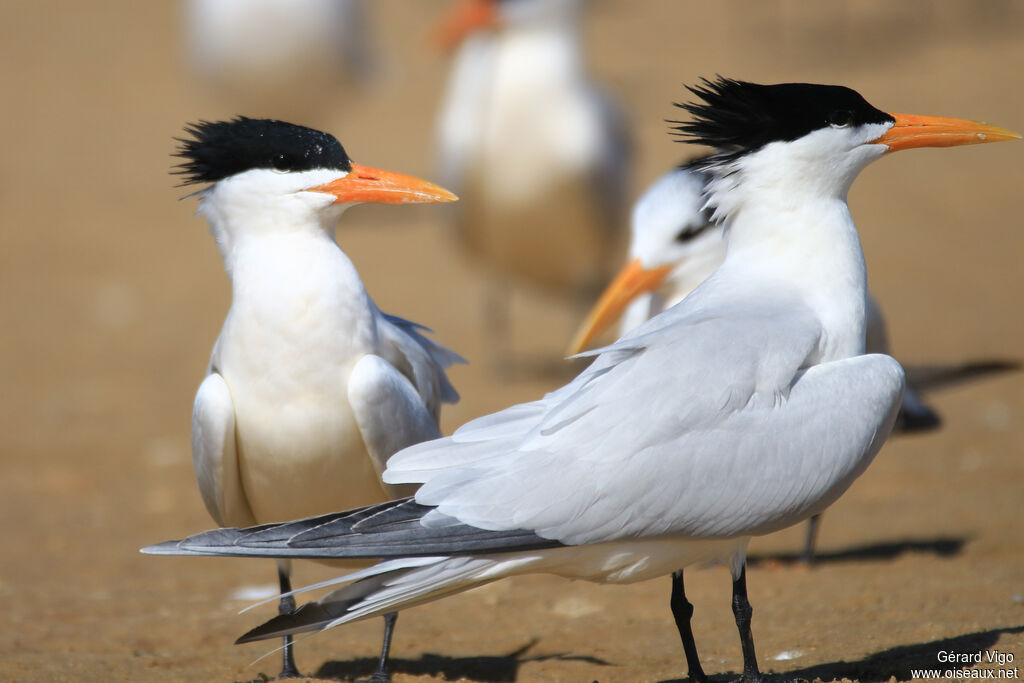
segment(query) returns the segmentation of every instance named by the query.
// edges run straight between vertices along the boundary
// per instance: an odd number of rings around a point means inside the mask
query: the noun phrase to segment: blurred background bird
[[[515,355],[510,312],[512,293],[525,283],[535,292],[553,293],[581,306],[603,281],[621,244],[629,173],[628,145],[624,120],[615,102],[588,78],[580,27],[585,7],[583,0],[465,0],[453,7],[436,34],[443,47],[455,50],[438,121],[438,151],[442,180],[462,198],[455,215],[460,243],[485,268],[491,284],[485,304],[485,344],[492,363],[503,364]]]
[[[364,0],[188,0],[185,5],[186,53],[190,67],[199,80],[236,110],[286,119],[307,121],[313,115],[346,104],[344,94],[368,85],[380,66],[373,43],[372,31]]]

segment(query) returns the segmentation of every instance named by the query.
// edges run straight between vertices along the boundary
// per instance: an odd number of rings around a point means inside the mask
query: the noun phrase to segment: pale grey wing
[[[208,375],[200,386],[193,405],[191,437],[193,462],[201,496],[210,514],[219,525],[247,526],[255,523],[255,519],[246,500],[239,473],[235,436],[235,418],[233,404],[229,388],[221,375],[215,372]]]
[[[466,362],[462,357],[425,336],[422,332],[430,332],[427,328],[396,316],[381,313],[377,324],[382,343],[379,354],[411,381],[436,422],[442,403],[456,403],[460,397],[449,380],[445,371],[450,366]]]
[[[519,528],[572,545],[668,535],[695,538],[729,538],[767,533],[793,524],[829,506],[868,465],[891,429],[903,388],[903,370],[888,356],[863,356],[818,366],[797,374],[788,392],[757,391],[719,420],[678,432],[677,418],[652,403],[637,405],[650,419],[642,432],[609,415],[613,428],[604,430],[603,439],[559,447],[554,436],[544,448],[518,448],[508,457],[485,460],[428,478],[416,500],[438,508],[423,519],[426,525],[454,520],[498,531]],[[568,450],[572,458],[558,457]]]
[[[398,451],[408,446],[440,437],[436,414],[426,404],[409,379],[385,360],[370,353],[357,361],[350,374],[348,382],[348,399],[359,431],[378,476],[384,471],[388,458]],[[410,495],[414,488],[385,486],[390,496]]]
[[[447,517],[485,529],[530,529],[545,537],[572,544],[654,535],[684,528],[695,535],[719,533],[708,520],[676,509],[677,517],[658,517],[671,508],[675,490],[707,495],[707,457],[714,463],[720,449],[732,449],[770,437],[771,433],[744,435],[730,432],[736,416],[767,414],[766,426],[775,418],[761,406],[785,401],[805,360],[817,346],[820,330],[815,318],[795,300],[778,305],[755,300],[743,309],[709,315],[698,305],[695,310],[674,309],[675,323],[658,322],[653,333],[643,334],[647,324],[608,349],[578,379],[542,400],[490,416],[470,440],[465,433],[405,450],[392,458],[383,479],[393,483],[425,483],[415,498],[421,503],[438,507],[424,523],[446,523]]]

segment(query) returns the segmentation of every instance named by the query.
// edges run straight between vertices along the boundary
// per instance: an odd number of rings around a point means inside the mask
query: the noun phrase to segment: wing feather
[[[201,496],[209,512],[216,522],[222,525],[250,525],[256,522],[244,493],[239,473],[235,437],[235,418],[233,404],[229,388],[221,375],[215,372],[206,377],[198,389],[193,408],[191,437],[193,462]]]
[[[378,326],[382,342],[379,354],[411,381],[436,422],[442,403],[457,403],[459,395],[450,382],[445,370],[454,364],[467,363],[462,357],[425,336],[422,332],[429,332],[428,328],[396,316],[381,313]]]

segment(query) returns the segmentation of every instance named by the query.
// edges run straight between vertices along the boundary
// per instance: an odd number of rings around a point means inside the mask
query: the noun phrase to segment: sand
[[[185,68],[179,3],[114,0],[73,3],[12,1],[0,5],[1,140],[0,175],[0,539],[0,679],[14,681],[244,681],[279,667],[269,643],[233,646],[233,639],[274,612],[272,606],[238,616],[248,601],[231,597],[241,587],[272,583],[268,561],[143,557],[138,547],[210,527],[194,483],[188,447],[190,405],[229,301],[229,284],[205,225],[170,175],[172,140],[186,121],[245,113],[293,117],[293,111],[241,112],[231,100],[206,90]],[[893,439],[868,471],[824,518],[819,565],[809,570],[794,563],[802,528],[755,540],[749,582],[757,647],[763,669],[802,679],[908,680],[916,667],[952,668],[969,676],[971,664],[940,664],[939,652],[995,651],[1024,658],[1024,529],[1020,522],[1024,468],[1024,375],[1016,374],[946,391],[931,398],[946,424],[937,434]],[[1024,5],[1018,2],[688,2],[595,0],[585,33],[594,74],[623,99],[635,132],[634,194],[692,150],[673,143],[664,132],[685,84],[716,73],[763,82],[797,80],[848,84],[882,109],[974,118],[1024,130]],[[850,194],[875,290],[889,318],[896,356],[912,364],[1024,355],[1023,270],[1024,145],[916,151],[884,160],[865,172]],[[670,681],[685,677],[685,664],[668,609],[668,579],[610,588],[538,576],[507,581],[402,614],[394,647],[395,681]],[[566,378],[548,375],[498,380],[488,367],[479,318],[486,272],[461,254],[435,208],[358,207],[346,215],[337,236],[382,308],[432,326],[438,339],[473,361],[451,374],[464,400],[444,413],[446,431],[477,415],[538,396]],[[380,81],[368,89],[345,89],[299,121],[335,133],[358,162],[431,178],[434,120],[447,65],[427,39],[442,2],[372,2]],[[736,677],[742,666],[725,569],[692,569],[687,575],[697,640],[707,672],[716,677]],[[330,679],[370,673],[382,624],[376,619],[310,637],[296,649],[301,670]],[[556,359],[576,322],[571,305],[527,291],[516,299],[514,345],[538,357]],[[300,564],[294,572],[299,583],[331,576],[329,569]]]

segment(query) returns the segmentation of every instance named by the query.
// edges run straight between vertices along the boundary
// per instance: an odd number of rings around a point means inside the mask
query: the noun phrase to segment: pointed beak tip
[[[458,197],[444,188],[421,179],[388,171],[352,164],[352,169],[347,175],[324,185],[313,187],[309,191],[326,193],[335,197],[335,203],[374,203],[395,204],[446,203],[458,201]]]
[[[1007,141],[1021,139],[1021,135],[1013,131],[988,124],[970,120],[906,114],[890,114],[895,120],[895,125],[874,142],[885,145],[890,152],[899,150],[926,147],[946,147]]]

